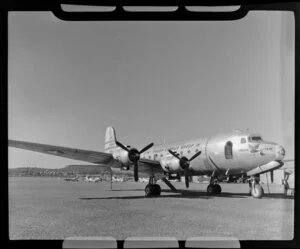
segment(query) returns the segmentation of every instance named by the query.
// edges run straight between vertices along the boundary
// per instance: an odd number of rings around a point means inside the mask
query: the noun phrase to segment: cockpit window
[[[246,143],[246,138],[241,138],[241,144]]]
[[[263,139],[259,136],[251,136],[250,138],[249,136],[249,141],[260,141]]]

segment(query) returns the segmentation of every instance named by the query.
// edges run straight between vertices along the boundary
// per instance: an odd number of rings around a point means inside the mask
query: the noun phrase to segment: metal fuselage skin
[[[237,132],[232,132],[199,139],[182,142],[178,142],[164,145],[158,145],[153,147],[141,155],[141,158],[149,159],[159,161],[164,171],[171,173],[183,173],[183,169],[168,167],[168,160],[176,159],[168,152],[169,149],[178,153],[181,157],[184,156],[189,159],[200,150],[201,154],[190,163],[189,171],[189,175],[209,175],[215,170],[219,172],[219,174],[230,175],[242,174],[267,163],[274,161],[279,161],[283,160],[285,153],[284,148],[280,145],[273,142],[263,141],[260,135],[247,132]]]

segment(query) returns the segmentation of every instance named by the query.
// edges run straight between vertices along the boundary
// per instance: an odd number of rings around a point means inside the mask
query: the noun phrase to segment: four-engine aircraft
[[[176,191],[175,187],[168,180],[172,175],[185,176],[186,187],[189,188],[189,176],[207,175],[210,176],[210,182],[207,188],[207,194],[212,195],[221,193],[221,187],[218,183],[218,179],[225,176],[250,176],[250,192],[253,197],[257,198],[261,198],[263,194],[263,189],[259,182],[257,175],[271,171],[281,167],[284,163],[285,149],[280,145],[273,142],[264,141],[260,135],[238,130],[205,138],[167,144],[155,145],[151,143],[140,150],[130,146],[124,146],[121,142],[116,139],[115,129],[110,126],[106,128],[105,141],[105,152],[101,152],[77,149],[22,141],[9,140],[9,146],[13,147],[48,154],[78,160],[93,163],[103,167],[109,167],[114,172],[124,172],[133,173],[135,181],[138,181],[140,172],[149,176],[149,182],[145,188],[145,196],[159,196],[161,192],[160,186],[155,182],[161,178],[172,190]]]

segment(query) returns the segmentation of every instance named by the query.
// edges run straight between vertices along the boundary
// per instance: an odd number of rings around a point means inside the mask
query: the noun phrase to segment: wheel
[[[153,186],[154,192],[153,190],[153,195],[160,196],[161,192],[161,188],[160,185],[156,184],[154,184]]]
[[[255,198],[262,198],[262,196],[264,192],[262,186],[258,184],[256,184],[252,187],[251,191],[251,195]]]
[[[222,190],[220,185],[219,184],[215,184],[214,187],[214,191],[216,194],[220,194]]]
[[[207,188],[207,194],[210,195],[214,194],[215,193],[215,189],[213,184],[209,184]]]
[[[155,191],[153,190],[155,190],[153,186],[153,184],[147,184],[145,188],[145,196],[148,197],[152,196],[153,195]]]

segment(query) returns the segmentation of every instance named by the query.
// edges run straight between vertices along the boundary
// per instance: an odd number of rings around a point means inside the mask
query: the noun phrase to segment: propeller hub
[[[134,148],[132,149],[130,149],[128,153],[128,157],[131,162],[137,162],[140,158],[140,154],[138,150]]]
[[[189,160],[185,157],[182,157],[180,160],[180,167],[185,170],[186,169],[188,169],[190,164]]]

